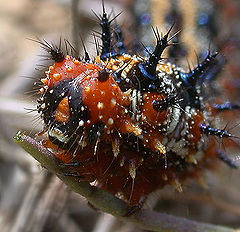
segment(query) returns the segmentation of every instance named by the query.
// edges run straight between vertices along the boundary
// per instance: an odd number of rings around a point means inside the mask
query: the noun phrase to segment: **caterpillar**
[[[117,196],[127,202],[129,206],[128,216],[141,209],[148,195],[166,185],[172,185],[181,193],[182,184],[186,179],[193,178],[197,180],[201,177],[204,170],[211,168],[218,157],[232,168],[237,168],[236,164],[220,149],[216,138],[226,141],[224,146],[232,146],[232,140],[239,138],[225,128],[215,127],[220,112],[231,110],[239,110],[239,105],[228,103],[214,104],[207,98],[211,90],[212,83],[220,72],[222,65],[218,58],[218,53],[208,52],[207,56],[192,69],[186,71],[182,68],[163,59],[162,55],[166,48],[175,45],[170,41],[177,36],[178,32],[172,34],[174,23],[165,35],[161,36],[157,28],[152,29],[156,39],[156,44],[153,52],[148,51],[149,57],[144,57],[128,53],[124,44],[124,39],[120,27],[113,23],[115,19],[109,17],[102,2],[103,6],[102,14],[97,16],[102,31],[101,36],[102,45],[98,46],[99,54],[92,60],[86,50],[83,58],[75,57],[71,53],[62,49],[61,39],[59,45],[53,45],[44,40],[38,42],[54,62],[48,69],[45,77],[41,79],[42,85],[40,89],[41,96],[38,100],[37,109],[44,123],[44,129],[40,134],[45,136],[41,143],[46,147],[51,150],[62,163],[70,168],[71,172],[63,174],[73,176],[81,181],[87,181]]]

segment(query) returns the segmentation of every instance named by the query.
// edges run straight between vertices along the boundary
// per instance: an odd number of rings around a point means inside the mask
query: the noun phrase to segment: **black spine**
[[[202,132],[203,133],[207,135],[211,135],[216,136],[220,138],[228,138],[233,137],[233,135],[229,133],[225,130],[217,129],[211,127],[204,124],[202,124],[201,123],[200,128]]]

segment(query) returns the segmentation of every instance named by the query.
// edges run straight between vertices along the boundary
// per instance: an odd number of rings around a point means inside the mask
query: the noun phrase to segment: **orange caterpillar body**
[[[221,109],[220,105],[213,106],[205,101],[203,84],[210,80],[213,74],[210,69],[219,70],[216,54],[209,54],[203,62],[190,72],[186,72],[172,64],[161,61],[161,54],[168,45],[170,31],[161,39],[158,32],[154,31],[157,38],[157,44],[153,53],[147,58],[127,54],[118,48],[113,49],[109,20],[104,10],[101,17],[102,37],[103,46],[101,55],[96,57],[95,60],[90,60],[87,52],[84,61],[65,54],[60,48],[41,42],[42,46],[48,51],[55,62],[46,73],[46,77],[41,80],[43,85],[40,91],[42,95],[38,102],[38,109],[44,121],[45,126],[44,130],[48,138],[43,141],[44,145],[53,151],[56,156],[73,171],[68,175],[73,175],[80,180],[89,181],[101,188],[124,199],[130,206],[129,214],[140,208],[148,195],[152,192],[168,184],[172,184],[178,191],[182,191],[181,183],[187,178],[200,178],[202,170],[209,167],[212,160],[219,156],[231,166],[235,167],[234,163],[219,151],[216,141],[206,136],[216,136],[221,138],[232,138],[231,134],[224,130],[213,128],[209,125],[213,118]]]

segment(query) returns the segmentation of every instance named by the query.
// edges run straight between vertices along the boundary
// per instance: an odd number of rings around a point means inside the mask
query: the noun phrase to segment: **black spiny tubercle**
[[[62,48],[62,40],[60,37],[59,44],[59,45],[50,44],[50,43],[45,40],[42,41],[39,39],[36,40],[32,39],[29,40],[39,43],[41,48],[46,51],[49,55],[49,58],[54,61],[57,62],[62,62],[65,58],[66,55]]]
[[[169,41],[179,33],[180,32],[175,33],[170,39],[169,36],[169,35],[173,28],[174,24],[173,24],[165,35],[161,38],[157,28],[156,31],[153,27],[152,29],[157,41],[157,43],[153,52],[149,54],[151,55],[150,56],[146,62],[143,63],[145,64],[139,64],[139,68],[143,76],[148,79],[152,80],[156,80],[156,71],[157,65],[159,61],[160,60],[164,50],[169,46],[170,46]]]
[[[93,11],[93,12],[98,19],[100,23],[99,23],[101,27],[102,31],[101,35],[102,45],[101,56],[100,54],[101,59],[105,60],[106,59],[109,57],[113,57],[117,55],[117,54],[114,50],[113,46],[112,45],[112,34],[111,25],[112,21],[114,21],[116,17],[118,17],[120,13],[112,19],[110,20],[108,15],[106,12],[104,4],[104,1],[102,1],[102,10],[103,8],[102,14],[103,15],[99,16]],[[121,40],[121,37],[120,38]]]
[[[174,26],[174,24],[173,24],[165,35],[161,38],[161,37],[157,28],[155,31],[153,27],[153,31],[156,38],[157,43],[155,48],[153,52],[150,56],[148,60],[145,65],[144,65],[148,74],[154,76],[156,75],[156,71],[157,65],[159,61],[160,60],[164,50],[169,46],[170,46],[169,42],[177,33],[173,36],[170,38],[169,39],[169,35],[172,30]]]
[[[190,73],[181,73],[180,75],[181,77],[188,86],[196,87],[197,84],[204,82],[205,79],[208,74],[208,69],[211,68],[216,65],[216,66],[218,65],[215,59],[218,54],[217,52],[216,52],[212,54],[208,50],[208,54],[204,60],[200,63],[198,63],[197,67],[189,72]]]
[[[211,127],[204,124],[201,124],[200,127],[201,131],[205,134],[207,135],[211,135],[216,136],[220,138],[225,138],[236,137],[234,136],[225,130],[217,129]]]
[[[200,63],[198,61],[198,64],[196,68],[192,70],[190,69],[188,73],[186,73],[180,72],[179,74],[188,93],[190,97],[190,102],[192,106],[197,108],[198,109],[202,110],[202,105],[199,93],[200,93],[203,85],[206,81],[210,82],[214,80],[211,77],[216,74],[211,71],[217,69],[219,74],[222,64],[223,63],[219,63],[216,59],[216,56],[219,54],[216,52],[212,54],[208,50],[208,54],[204,60]]]

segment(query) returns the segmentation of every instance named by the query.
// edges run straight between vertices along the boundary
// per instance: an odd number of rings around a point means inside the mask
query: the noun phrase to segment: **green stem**
[[[128,205],[124,202],[111,194],[103,190],[91,185],[87,182],[80,182],[77,178],[69,176],[64,176],[63,173],[69,171],[63,167],[58,159],[47,149],[35,140],[32,138],[19,131],[14,138],[15,142],[19,145],[46,168],[57,175],[71,190],[78,193],[87,198],[88,201],[96,208],[113,215],[125,221],[133,222],[143,229],[152,231],[165,232],[240,232],[240,230],[235,230],[230,228],[192,221],[184,218],[178,217],[143,209],[129,217],[123,217],[128,211]]]

